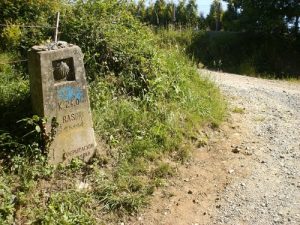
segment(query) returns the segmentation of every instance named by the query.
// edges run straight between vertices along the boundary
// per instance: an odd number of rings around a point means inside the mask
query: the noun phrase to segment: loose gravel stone
[[[232,107],[246,109],[241,122],[245,125],[255,140],[249,140],[249,143],[243,143],[242,149],[237,146],[232,146],[232,152],[237,153],[241,152],[248,157],[253,158],[253,170],[250,175],[229,185],[222,194],[219,203],[222,207],[217,208],[218,212],[214,219],[213,223],[218,224],[235,225],[239,224],[252,225],[272,225],[276,224],[295,225],[300,225],[300,165],[299,161],[300,157],[300,84],[282,81],[267,80],[231,74],[212,72],[201,69],[201,73],[206,75],[210,79],[217,83],[222,91],[228,98]]]

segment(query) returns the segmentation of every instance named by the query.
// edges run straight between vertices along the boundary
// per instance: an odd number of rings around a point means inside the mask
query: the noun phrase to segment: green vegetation
[[[296,37],[299,35],[299,26],[300,6],[297,0],[283,0],[279,1],[265,0],[258,0],[254,1],[250,0],[225,0],[228,4],[228,10],[224,14],[224,26],[225,30],[230,31],[242,31],[253,32],[261,34],[269,34],[276,35],[280,36],[290,34]]]
[[[6,18],[13,24],[19,24],[21,20],[27,23],[39,21],[49,25],[54,17],[50,15],[56,7],[62,8],[61,39],[77,44],[81,47],[85,55],[85,63],[90,86],[90,94],[95,130],[99,139],[99,150],[97,155],[87,164],[75,159],[67,166],[47,166],[45,146],[41,126],[44,119],[32,115],[30,108],[28,76],[24,67],[7,64],[0,64],[0,109],[1,113],[0,128],[0,224],[101,224],[114,219],[106,212],[112,212],[116,215],[135,212],[147,203],[149,197],[157,187],[165,184],[166,179],[175,173],[176,161],[184,161],[188,158],[192,142],[196,137],[197,129],[206,124],[217,126],[222,120],[225,108],[224,103],[217,88],[210,82],[200,77],[194,65],[185,55],[180,46],[175,49],[163,35],[156,35],[147,27],[135,19],[127,10],[128,5],[115,1],[79,1],[67,4],[63,2],[55,1],[40,1],[23,9],[22,13],[18,11],[16,16],[9,17],[10,12],[23,7],[22,1],[15,5],[4,5]],[[14,53],[0,53],[1,62],[8,62],[25,54],[24,50],[34,43],[49,39],[49,30],[39,30],[37,37],[19,27],[22,34],[16,38],[12,35],[4,35],[5,30],[1,30],[1,39],[10,38],[14,44],[9,46],[2,45],[2,49]],[[37,20],[30,18],[34,13]],[[41,10],[35,14],[36,7]]]
[[[245,112],[245,108],[236,107],[232,109],[232,112],[242,114],[246,113]]]
[[[299,33],[299,23],[300,7],[297,0],[270,1],[234,0],[226,0],[227,4],[227,10],[223,11],[220,0],[214,0],[211,5],[209,14],[205,18],[197,13],[197,6],[194,0],[186,1],[180,1],[177,5],[173,3],[167,3],[163,0],[158,0],[146,6],[142,0],[136,5],[133,4],[130,8],[134,15],[142,21],[152,25],[157,29],[166,28],[170,31],[163,31],[164,35],[172,40],[177,39],[182,43],[187,44],[188,53],[197,63],[204,64],[207,68],[242,74],[275,78],[299,78],[299,64],[297,60],[300,56]]]
[[[250,75],[260,75],[265,77],[280,78],[284,78],[295,77],[299,79],[300,74],[299,72],[300,68],[297,60],[300,56],[299,54],[300,46],[299,26],[300,6],[297,0],[284,0],[280,1],[262,0],[253,1],[251,0],[226,0],[227,4],[227,9],[221,18],[221,23],[225,32],[211,33],[201,33],[196,36],[191,49],[197,59],[204,63],[208,68],[221,69],[230,72],[240,73]]]
[[[175,29],[158,29],[157,28],[156,33],[160,38],[160,43],[172,49],[174,49],[174,48],[178,50],[180,49],[184,51],[185,51],[187,47],[191,45],[193,41],[193,37],[195,32],[191,29],[186,29],[182,30],[182,32]]]
[[[216,31],[220,31],[222,28],[222,24],[223,26],[222,20],[224,12],[223,13],[222,5],[220,0],[213,0],[213,1],[210,7],[210,11],[205,21],[207,26],[208,26],[210,30]]]
[[[204,16],[198,14],[198,8],[196,2],[196,0],[180,1],[176,4],[173,2],[168,2],[164,0],[157,0],[146,5],[144,0],[140,0],[137,4],[133,3],[129,5],[129,9],[132,13],[134,15],[142,21],[142,22],[159,27],[168,27],[169,25],[179,27],[193,27],[204,28],[205,24]]]
[[[66,1],[56,0],[45,0],[41,1],[0,1],[0,23],[9,25],[6,27],[0,27],[0,35],[1,41],[0,45],[1,49],[11,51],[17,51],[25,55],[30,47],[37,43],[37,42],[41,42],[51,38],[53,32],[51,28],[55,17],[55,13],[59,10],[66,10],[67,6],[63,3]],[[30,29],[22,27],[22,25],[31,26],[39,25],[43,27],[31,27]]]
[[[188,52],[193,56],[195,60],[199,61],[204,64],[207,68],[240,74],[244,74],[254,76],[259,76],[279,78],[300,77],[298,58],[299,58],[300,46],[298,40],[291,36],[284,36],[254,33],[236,32],[200,32],[195,33],[192,43],[188,48]]]

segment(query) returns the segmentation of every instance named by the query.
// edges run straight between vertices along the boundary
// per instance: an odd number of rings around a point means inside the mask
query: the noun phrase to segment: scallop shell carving
[[[64,62],[60,62],[55,69],[55,76],[56,80],[61,80],[66,79],[66,78],[68,75],[70,71],[70,69],[68,65],[66,65],[68,64]]]

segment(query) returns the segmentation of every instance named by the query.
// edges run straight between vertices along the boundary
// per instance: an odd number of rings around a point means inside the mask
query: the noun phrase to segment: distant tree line
[[[160,27],[167,27],[170,25],[203,29],[205,28],[205,19],[203,15],[198,12],[198,7],[195,0],[181,1],[177,4],[176,3],[163,0],[157,0],[146,5],[145,0],[141,0],[136,3],[133,1],[130,5],[130,9],[136,17],[137,16],[142,21],[148,24]]]
[[[269,34],[294,34],[298,36],[299,32],[300,0],[276,0],[278,1],[270,0],[223,0],[227,2],[228,7],[222,18],[223,28],[228,31],[246,31]]]
[[[221,30],[225,32],[198,32],[193,38],[192,43],[188,48],[192,57],[202,63],[209,68],[222,70],[233,73],[277,77],[275,78],[292,77],[300,78],[300,66],[299,62],[300,54],[300,35],[299,30],[300,0],[224,0],[227,4],[227,9],[223,12],[220,6],[220,1],[214,0],[211,6],[210,12],[205,19],[207,26],[212,30]]]
[[[170,25],[196,28],[204,30],[207,29],[215,31],[245,31],[272,34],[299,34],[300,0],[254,0],[224,0],[227,4],[227,9],[224,11],[220,0],[214,0],[211,5],[209,14],[206,17],[198,11],[198,7],[195,0],[180,0],[178,4],[165,0],[157,0],[148,4],[147,5],[145,0],[139,0],[141,1],[129,3],[130,9],[134,15],[138,17],[142,21],[148,24],[161,27],[166,27]]]

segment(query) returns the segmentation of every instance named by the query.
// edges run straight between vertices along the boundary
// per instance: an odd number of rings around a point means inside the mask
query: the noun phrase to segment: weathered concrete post
[[[51,128],[51,121],[56,120],[58,126],[56,129],[54,138],[50,145],[49,154],[49,163],[53,164],[62,163],[67,163],[75,157],[79,157],[86,161],[91,158],[94,153],[96,146],[89,100],[88,91],[83,60],[83,55],[80,48],[74,45],[68,44],[64,42],[59,42],[55,44],[53,43],[46,46],[33,46],[29,52],[29,63],[30,87],[32,104],[34,113],[47,119],[46,131],[50,132]]]

